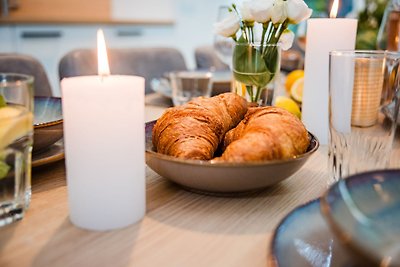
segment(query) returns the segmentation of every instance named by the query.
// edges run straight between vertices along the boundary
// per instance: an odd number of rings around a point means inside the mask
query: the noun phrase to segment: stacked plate
[[[295,209],[281,221],[274,234],[271,246],[271,256],[274,266],[354,266],[400,266],[400,170],[382,170],[354,175],[333,185],[321,198],[310,202]]]

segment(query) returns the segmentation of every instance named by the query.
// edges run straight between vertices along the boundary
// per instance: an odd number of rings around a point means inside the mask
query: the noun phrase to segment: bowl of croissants
[[[269,106],[261,107],[249,107],[248,103],[241,97],[233,93],[225,93],[210,98],[198,97],[184,105],[167,109],[158,120],[146,123],[146,162],[148,166],[160,175],[182,186],[191,190],[218,194],[246,192],[262,189],[277,183],[291,176],[302,167],[307,160],[319,147],[319,143],[315,136],[309,132],[298,118],[282,108]]]

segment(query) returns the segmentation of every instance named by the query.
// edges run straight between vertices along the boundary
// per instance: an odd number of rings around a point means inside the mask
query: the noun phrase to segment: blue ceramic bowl
[[[338,182],[331,187],[321,199],[321,207],[322,213],[332,232],[339,239],[346,249],[363,266],[400,266],[400,170],[383,170],[358,174]]]
[[[33,152],[37,152],[45,149],[49,147],[56,142],[62,138],[63,134],[63,126],[62,109],[61,98],[53,97],[34,97],[34,137]]]

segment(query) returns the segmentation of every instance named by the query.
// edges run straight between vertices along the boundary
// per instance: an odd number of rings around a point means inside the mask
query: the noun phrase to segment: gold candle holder
[[[353,94],[351,123],[353,126],[366,127],[374,125],[378,117],[384,78],[383,72],[384,72],[384,58],[355,58],[355,70]]]

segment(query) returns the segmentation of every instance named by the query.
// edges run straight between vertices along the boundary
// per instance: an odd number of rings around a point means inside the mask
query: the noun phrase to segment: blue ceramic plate
[[[34,137],[33,152],[35,153],[44,149],[46,149],[62,138],[63,134],[63,126],[62,109],[61,98],[53,97],[34,97]]]
[[[329,228],[321,214],[320,209],[320,200],[318,199],[297,208],[287,215],[281,222],[277,228],[272,239],[270,255],[272,266],[287,267],[329,267],[333,266],[342,267],[353,267],[351,261],[338,242],[331,233]]]
[[[34,125],[36,128],[45,127],[49,124],[54,124],[62,122],[62,111],[61,98],[55,97],[34,97]]]
[[[32,158],[32,168],[40,167],[46,165],[59,161],[63,159],[64,159],[64,144],[62,139],[51,145],[46,149],[44,149],[36,153],[33,153]]]
[[[275,231],[272,241],[270,255],[274,266],[296,266],[300,267],[335,266],[342,267],[365,266],[400,266],[400,170],[380,170],[382,171],[367,172],[352,176],[333,185],[322,198],[313,201],[297,208],[287,215],[281,222]]]
[[[370,264],[377,266],[400,266],[400,170],[382,170],[357,174],[335,184],[330,188],[321,200],[322,212],[334,234],[340,239],[347,251],[351,251],[352,255],[356,256],[359,263],[363,265]]]

